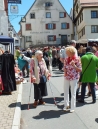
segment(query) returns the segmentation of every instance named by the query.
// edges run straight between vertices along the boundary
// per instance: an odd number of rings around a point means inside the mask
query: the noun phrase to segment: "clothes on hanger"
[[[6,51],[1,55],[0,55],[1,69],[1,74],[2,82],[4,87],[4,91],[2,92],[11,92],[16,90],[16,86],[15,73],[14,66],[15,64],[14,55],[11,54],[7,51]]]

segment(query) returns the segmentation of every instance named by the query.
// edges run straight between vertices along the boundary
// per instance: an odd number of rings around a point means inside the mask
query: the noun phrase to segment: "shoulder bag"
[[[38,65],[40,69],[41,76],[40,79],[40,83],[46,83],[47,81],[47,79],[45,75],[42,75],[41,67],[39,65],[38,63]]]
[[[92,60],[93,56],[92,56],[88,64],[83,73],[81,73],[79,81],[80,83],[85,72],[89,66]]]

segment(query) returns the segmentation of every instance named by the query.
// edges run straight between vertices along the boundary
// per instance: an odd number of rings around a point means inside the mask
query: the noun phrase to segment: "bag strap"
[[[41,68],[38,62],[38,67],[39,65],[41,76],[42,74]]]
[[[92,60],[93,56],[92,56],[87,66],[82,74],[83,75],[89,66]]]

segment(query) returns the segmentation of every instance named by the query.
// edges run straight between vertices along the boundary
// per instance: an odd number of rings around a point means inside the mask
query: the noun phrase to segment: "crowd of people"
[[[23,78],[29,77],[30,75],[31,81],[34,85],[34,99],[33,107],[35,107],[35,108],[40,104],[45,104],[44,100],[43,99],[44,96],[47,96],[47,88],[46,81],[50,79],[52,72],[52,67],[55,67],[59,69],[64,75],[64,111],[66,111],[70,109],[70,112],[74,112],[76,104],[76,100],[77,98],[79,103],[84,103],[85,95],[86,86],[88,86],[88,96],[92,96],[92,103],[96,103],[96,94],[95,90],[98,89],[98,85],[97,87],[98,81],[98,47],[95,43],[91,46],[89,46],[85,47],[81,45],[78,49],[77,51],[76,46],[76,41],[72,40],[69,45],[65,46],[61,46],[55,47],[57,46],[50,46],[52,47],[47,46],[43,48],[35,48],[31,49],[29,48],[26,50],[21,50],[17,47],[15,54],[15,61],[17,65],[22,72]],[[69,105],[69,98],[71,98],[71,105]]]

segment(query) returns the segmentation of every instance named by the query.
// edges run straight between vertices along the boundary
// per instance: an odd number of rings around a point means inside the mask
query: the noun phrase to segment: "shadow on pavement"
[[[45,102],[50,104],[54,104],[54,98],[44,98],[44,100]],[[59,103],[65,99],[62,97],[56,97],[55,99],[57,103]]]
[[[56,75],[50,77],[63,77],[65,75],[61,75],[55,76]]]
[[[95,120],[98,124],[98,118],[97,118]]]
[[[61,72],[57,71],[59,72],[52,72],[55,74],[64,74],[65,73]],[[64,76],[65,75],[63,75],[63,76]]]
[[[22,104],[21,106],[21,110],[28,110],[28,104]],[[29,109],[36,109],[33,107],[33,103],[31,104],[29,104]]]
[[[47,119],[58,118],[62,115],[64,115],[70,112],[68,111],[69,112],[65,112],[62,110],[57,110],[59,111],[54,110],[51,110],[47,111],[43,111],[39,113],[40,114],[31,118],[38,119],[44,119],[42,118]]]
[[[16,103],[13,103],[8,106],[8,107],[13,108],[15,108],[17,103],[17,108],[18,107],[20,107],[20,102],[16,102]]]

